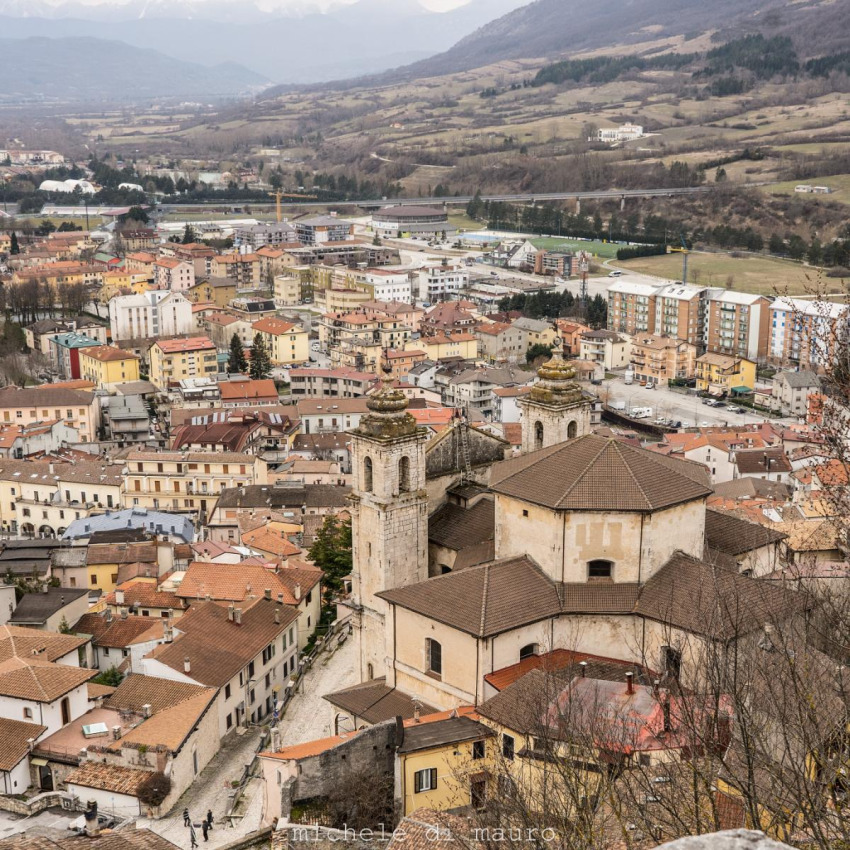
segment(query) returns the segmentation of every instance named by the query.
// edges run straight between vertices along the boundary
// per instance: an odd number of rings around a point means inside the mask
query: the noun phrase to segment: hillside
[[[811,56],[846,48],[850,34],[846,3],[829,0],[801,0],[793,4],[780,0],[642,0],[599,0],[591,4],[581,0],[538,0],[489,23],[462,39],[447,52],[396,70],[396,77],[406,79],[463,71],[510,59],[553,57],[601,48],[621,47],[625,53],[630,45],[677,36],[689,37],[715,30],[731,38],[750,32],[791,36],[799,49]]]
[[[242,95],[264,88],[268,83],[265,78],[233,62],[210,67],[174,59],[154,50],[131,47],[123,43],[86,37],[56,39],[34,37],[25,39],[0,39],[0,77],[3,81],[0,103],[13,103],[25,101],[54,102],[137,101],[150,99],[201,98],[205,100]]]

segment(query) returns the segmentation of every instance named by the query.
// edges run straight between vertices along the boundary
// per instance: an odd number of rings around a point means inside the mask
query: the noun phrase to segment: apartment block
[[[696,354],[696,346],[683,340],[660,335],[638,335],[631,340],[631,365],[637,379],[651,381],[664,384],[671,380],[693,378],[695,374]]]
[[[151,347],[149,356],[150,360],[150,381],[161,389],[165,389],[169,384],[189,378],[214,376],[218,371],[216,347],[208,337],[202,336],[180,339],[160,340]]]
[[[630,335],[655,333],[656,313],[656,297],[659,287],[651,284],[624,282],[617,282],[608,287],[608,329],[620,333],[625,333]]]
[[[251,485],[263,485],[268,483],[267,464],[253,455],[230,452],[158,452],[137,450],[130,452],[127,457],[122,497],[125,508],[137,507],[183,513],[202,513],[201,517],[207,517],[214,507],[218,496],[223,489]]]
[[[705,351],[705,318],[708,288],[679,283],[674,283],[657,288],[655,299],[655,310],[656,316],[653,332],[684,340],[696,346],[699,351]]]
[[[767,356],[770,337],[770,302],[762,296],[722,289],[710,290],[707,307],[706,348],[710,352],[743,357],[754,361]]]
[[[191,332],[193,324],[191,303],[180,293],[174,293],[163,290],[152,290],[143,294],[115,297],[109,303],[109,315],[113,341],[132,339],[153,338],[179,335]]]
[[[830,365],[837,353],[839,340],[844,341],[847,333],[847,305],[823,301],[786,298],[777,298],[770,306],[769,348],[768,355],[774,362],[792,364],[811,368],[816,371]]]

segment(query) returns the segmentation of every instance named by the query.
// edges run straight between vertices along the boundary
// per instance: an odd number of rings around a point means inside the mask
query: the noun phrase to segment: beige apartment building
[[[608,287],[608,330],[631,335],[642,334],[651,334],[655,332],[657,286],[653,285],[623,282],[617,282]]]
[[[262,335],[266,343],[272,363],[276,365],[299,365],[305,363],[309,360],[309,336],[307,331],[302,327],[275,317],[266,317],[252,324],[252,333]]]
[[[0,422],[22,425],[58,420],[77,430],[81,442],[95,442],[98,438],[97,433],[101,420],[99,398],[90,392],[48,385],[37,387],[23,388],[8,386],[0,390]]]
[[[382,348],[390,348],[403,349],[411,334],[410,328],[402,323],[397,317],[380,312],[361,309],[348,313],[327,313],[322,316],[319,325],[319,340],[323,350],[328,351],[341,344],[356,341],[373,343]]]
[[[213,453],[133,451],[127,457],[122,498],[124,507],[141,507],[172,512],[200,513],[202,519],[208,517],[223,489],[251,485],[264,485],[268,483],[267,464],[259,458],[248,454],[224,452]]]
[[[212,276],[217,277],[228,278],[234,281],[239,289],[257,288],[261,284],[260,259],[256,254],[246,254],[233,253],[224,255],[213,257],[211,268]]]
[[[176,382],[189,378],[214,376],[218,371],[216,346],[207,336],[201,336],[182,339],[162,340],[155,343],[150,350],[150,381],[162,390],[171,382]]]
[[[694,378],[696,365],[696,346],[683,340],[661,335],[641,335],[632,339],[631,356],[631,365],[637,379],[663,383],[676,379]]]
[[[713,290],[708,301],[707,310],[708,323],[706,345],[709,352],[741,357],[754,361],[767,356],[770,338],[770,302],[762,296],[747,293],[724,290]]]
[[[659,288],[656,293],[655,300],[656,317],[653,332],[687,341],[702,351],[705,346],[705,309],[708,291],[705,287],[700,287],[687,284],[674,283]]]

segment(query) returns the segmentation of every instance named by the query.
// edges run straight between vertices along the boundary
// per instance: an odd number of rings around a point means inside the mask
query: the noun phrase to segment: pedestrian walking
[[[189,824],[190,832],[190,847],[194,850],[198,847],[198,844],[196,835],[195,830],[190,820]]]
[[[210,828],[212,828],[213,824],[213,814],[211,810],[211,809],[207,811],[206,821]]]
[[[184,826],[187,827],[191,826],[191,821],[189,813],[188,808],[184,808],[183,812]]]
[[[205,819],[202,823],[202,832],[204,841],[207,842],[208,838],[209,824]]]

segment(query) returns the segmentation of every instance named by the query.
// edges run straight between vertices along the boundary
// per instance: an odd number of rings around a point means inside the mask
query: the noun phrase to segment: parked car
[[[609,272],[608,277],[618,277],[622,275],[622,271],[617,269],[616,269]]]
[[[738,414],[745,412],[743,408],[733,404],[729,404],[731,405],[727,405],[726,409],[731,412]]]
[[[650,380],[646,382],[646,389],[651,390],[655,389],[655,385],[653,381]]]

